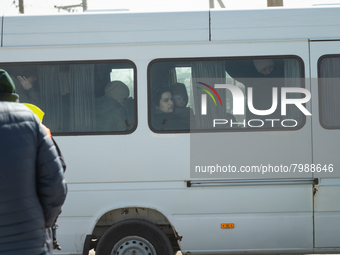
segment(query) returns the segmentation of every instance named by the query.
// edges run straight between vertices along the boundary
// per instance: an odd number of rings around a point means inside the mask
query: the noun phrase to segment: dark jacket
[[[15,102],[6,102],[0,101],[0,255],[35,255],[46,254],[45,239],[45,228],[52,226],[56,218],[59,214],[66,195],[66,185],[63,178],[63,169],[52,141],[48,136],[36,116],[25,106]]]
[[[121,104],[117,101],[108,97],[104,96],[96,99],[95,101],[96,109],[96,123],[97,131],[123,131],[127,130],[127,125],[128,119],[125,110]]]
[[[169,131],[186,131],[190,130],[190,122],[184,122],[182,118],[177,115],[173,113],[165,113],[159,110],[156,110],[152,112],[151,119],[152,128],[158,131],[164,130]]]
[[[173,113],[175,115],[176,115],[181,118],[184,123],[189,126],[191,130],[195,129],[196,125],[196,121],[194,112],[193,111],[190,107],[175,107]]]

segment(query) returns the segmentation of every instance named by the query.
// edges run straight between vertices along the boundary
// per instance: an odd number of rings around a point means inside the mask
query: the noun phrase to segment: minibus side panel
[[[4,18],[5,23],[3,47],[34,46],[97,45],[122,44],[155,43],[184,42],[198,41],[203,42],[209,40],[209,16],[208,11],[197,11],[199,12],[161,13],[98,13],[75,15],[65,15],[43,16],[16,16]]]

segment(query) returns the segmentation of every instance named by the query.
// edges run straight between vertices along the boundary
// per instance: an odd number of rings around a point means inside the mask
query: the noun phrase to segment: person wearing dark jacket
[[[284,87],[284,59],[272,59],[268,58],[266,59],[248,59],[226,60],[225,65],[226,71],[231,77],[244,85],[246,90],[250,87],[253,88],[253,105],[255,109],[262,110],[270,109],[272,105],[272,87],[278,87],[278,98],[282,97],[280,93],[282,87]],[[281,119],[281,106],[279,103],[274,113],[261,117],[251,112],[247,106],[246,109],[246,115],[247,121],[251,119],[261,119],[265,121],[264,128],[270,127],[271,123],[264,119]]]
[[[171,92],[169,88],[165,87],[161,87],[159,90],[154,93],[153,98],[153,107],[151,113],[151,121],[152,127],[156,130],[170,130],[183,131],[190,130],[190,122],[185,123],[181,117],[173,113],[174,109],[174,104]]]
[[[96,117],[97,131],[126,131],[128,128],[128,118],[124,106],[125,102],[129,95],[129,90],[127,86],[123,82],[119,81],[112,81],[106,85],[105,90],[105,95],[101,97],[96,99],[95,103],[96,107]]]
[[[30,109],[39,119],[47,134],[49,136],[57,150],[58,156],[61,162],[64,173],[66,169],[66,164],[63,156],[60,150],[58,145],[52,136],[50,129],[48,128],[43,124],[42,123],[44,114],[45,114],[40,108],[35,105],[27,103],[21,103]],[[58,229],[58,225],[56,221],[51,229],[52,231],[53,245],[49,239],[48,246],[49,250],[52,254],[53,249],[61,250],[61,247],[57,241],[57,235],[56,230]],[[48,233],[51,230],[47,230]]]
[[[63,175],[63,169],[55,147],[38,119],[31,110],[18,102],[18,96],[15,92],[14,83],[6,71],[0,69],[0,193],[0,255],[48,255],[46,242],[47,236],[46,230],[52,226],[61,211],[61,207],[66,197],[66,185]]]
[[[174,103],[174,107],[173,114],[174,114],[180,117],[186,124],[190,125],[190,129],[195,129],[196,123],[195,119],[195,115],[192,109],[193,108],[187,107],[188,101],[189,100],[187,91],[185,85],[182,83],[175,83],[175,84],[171,86],[171,90],[172,96]]]

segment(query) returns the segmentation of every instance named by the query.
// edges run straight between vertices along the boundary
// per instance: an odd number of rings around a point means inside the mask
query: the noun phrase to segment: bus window
[[[19,65],[10,64],[8,65],[1,65],[1,68],[7,71],[11,76],[16,86],[16,91],[19,95],[19,99],[21,103],[31,103],[41,108],[45,112],[43,123],[48,127],[54,135],[69,135],[76,134],[80,135],[97,133],[100,134],[110,134],[131,133],[134,129],[136,125],[135,82],[135,69],[134,65],[128,62],[86,62],[84,63],[39,63]]]
[[[187,105],[189,108],[192,100],[193,102],[193,97],[191,89],[190,90],[191,84],[191,67],[176,67],[175,69],[176,73],[177,83],[181,83],[185,85],[186,90],[191,93],[188,93],[188,101]]]
[[[235,58],[199,60],[195,59],[173,60],[156,60],[149,64],[149,97],[150,101],[149,118],[150,128],[155,132],[187,132],[192,131],[196,132],[256,130],[269,130],[294,129],[302,127],[305,120],[304,114],[294,105],[287,105],[286,116],[282,114],[280,101],[281,97],[281,89],[287,87],[303,87],[303,63],[297,58],[289,57],[285,58],[271,57],[262,58]],[[225,87],[215,88],[216,84],[231,85],[241,96],[235,99],[231,90]],[[286,98],[297,98],[304,97],[300,93],[288,93]],[[168,98],[168,103],[164,105],[167,109],[162,108],[162,99]],[[244,111],[235,110],[235,105]]]
[[[323,127],[328,128],[333,128],[340,129],[340,120],[339,116],[340,102],[338,98],[340,95],[340,88],[339,84],[340,78],[340,56],[326,56],[321,58],[318,65],[319,71],[319,87],[320,95],[319,93],[320,107],[320,122]]]

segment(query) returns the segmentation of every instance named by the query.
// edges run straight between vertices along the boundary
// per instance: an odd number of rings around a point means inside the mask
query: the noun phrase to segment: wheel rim
[[[141,237],[137,236],[129,236],[122,239],[114,245],[113,249],[112,250],[111,255],[156,255],[156,252],[152,244],[147,240]]]

